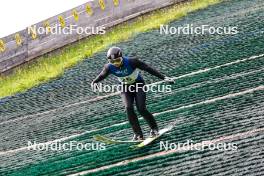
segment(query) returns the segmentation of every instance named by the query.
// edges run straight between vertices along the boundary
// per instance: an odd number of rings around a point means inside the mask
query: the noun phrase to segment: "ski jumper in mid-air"
[[[172,78],[167,77],[160,73],[158,71],[147,64],[141,61],[136,58],[130,58],[123,56],[120,48],[116,47],[112,47],[107,51],[107,56],[109,63],[105,64],[103,69],[99,75],[92,81],[91,85],[93,89],[96,84],[104,79],[110,74],[115,75],[118,79],[122,86],[127,86],[127,89],[121,89],[127,91],[121,91],[121,97],[124,105],[126,109],[128,120],[132,127],[134,133],[133,140],[143,140],[143,134],[136,114],[134,110],[134,101],[136,104],[137,109],[146,121],[151,129],[150,132],[150,137],[154,137],[158,135],[159,129],[158,131],[158,126],[156,121],[152,114],[147,110],[146,105],[146,92],[143,91],[143,87],[145,84],[143,78],[137,69],[143,70],[159,78],[168,82],[174,82]],[[137,89],[134,87],[137,83]]]

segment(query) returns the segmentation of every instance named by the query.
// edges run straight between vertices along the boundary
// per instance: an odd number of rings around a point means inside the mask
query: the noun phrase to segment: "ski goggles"
[[[119,58],[112,59],[108,59],[110,63],[115,64],[120,64],[122,61],[122,57],[117,57]]]

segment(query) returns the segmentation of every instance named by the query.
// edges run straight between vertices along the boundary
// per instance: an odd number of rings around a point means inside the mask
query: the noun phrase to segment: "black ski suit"
[[[140,85],[138,90],[136,93],[135,89],[131,88],[133,90],[132,92],[128,91],[121,91],[121,97],[124,105],[126,109],[128,119],[130,124],[131,124],[134,134],[138,135],[142,137],[143,137],[143,134],[141,129],[139,123],[137,116],[134,110],[134,103],[135,101],[136,105],[138,111],[143,117],[147,122],[151,129],[155,130],[159,130],[156,122],[152,114],[147,110],[146,105],[146,94],[143,90],[143,85],[144,87],[145,83],[141,75],[140,74],[141,79],[137,80],[135,80],[135,82],[131,84],[123,84],[123,86],[127,86],[127,88],[136,84]],[[146,71],[151,74],[160,78],[164,80],[165,76],[147,64],[135,58],[124,58],[124,62],[120,68],[121,70],[123,66],[128,64],[133,70],[138,69]],[[111,69],[113,65],[109,63],[104,65],[104,67],[102,71],[96,78],[93,82],[93,83],[97,83],[101,81],[107,77],[112,72]],[[125,89],[128,90],[130,89]]]

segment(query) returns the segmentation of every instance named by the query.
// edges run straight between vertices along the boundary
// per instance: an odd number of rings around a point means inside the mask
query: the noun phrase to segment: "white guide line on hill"
[[[58,108],[30,115],[18,117],[14,119],[8,120],[0,123],[0,125],[2,125],[18,121],[32,117],[36,116],[43,115],[65,109],[70,107],[77,106],[83,104],[97,101],[114,96],[121,94],[119,93],[121,92],[116,92],[103,96],[99,96],[95,98],[84,101],[79,102],[71,104]],[[251,57],[238,60],[228,63],[217,66],[196,71],[183,75],[176,77],[172,77],[174,81],[175,80],[180,79],[182,78],[191,76],[202,73],[217,69],[239,63],[263,57],[264,55],[264,54],[259,54],[261,55],[251,56]],[[154,85],[163,83],[166,81],[160,81],[153,83],[147,85]]]
[[[156,157],[164,156],[169,155],[174,153],[178,153],[188,151],[190,151],[190,148],[186,147],[181,147],[174,150],[163,151],[148,155],[131,159],[122,161],[117,163],[104,166],[103,166],[99,168],[88,170],[73,174],[69,175],[70,176],[86,175],[87,174],[105,170],[120,166],[124,166],[130,164],[128,163],[132,163],[148,159],[152,159]],[[203,141],[199,143],[194,144],[194,147],[200,147],[205,144],[215,144],[220,142],[237,140],[237,139],[250,137],[251,136],[264,132],[264,128],[258,128],[260,129],[256,129],[249,131],[245,132],[222,137],[212,140],[207,141]]]
[[[231,98],[247,94],[252,93],[256,91],[264,90],[264,86],[258,86],[258,87],[246,90],[241,92],[229,94],[224,96],[218,97],[200,102],[198,103],[192,104],[169,110],[157,113],[152,114],[155,116],[171,112],[175,112],[179,110],[185,109],[200,105],[212,103],[217,101]],[[128,124],[128,122],[124,122],[120,123],[109,126],[102,128],[84,132],[79,134],[75,134],[67,137],[65,137],[58,139],[41,143],[36,144],[36,146],[39,145],[48,145],[52,143],[65,141],[73,138],[82,136],[83,135],[98,131],[114,127],[119,126],[126,124]],[[6,151],[0,151],[0,156],[3,155],[13,154],[17,152],[26,150],[29,148],[25,147],[20,148]],[[142,119],[142,116],[141,118],[138,119]],[[34,146],[33,144],[32,146]]]

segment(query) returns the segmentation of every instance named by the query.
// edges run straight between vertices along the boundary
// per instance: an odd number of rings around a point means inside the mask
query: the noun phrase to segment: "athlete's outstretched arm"
[[[155,76],[156,76],[161,79],[165,79],[165,75],[162,74],[158,71],[149,65],[144,62],[139,60],[140,59],[134,58],[130,60],[132,64],[135,67],[148,72],[149,73]]]
[[[94,79],[92,83],[97,83],[101,81],[106,78],[109,74],[109,69],[107,64],[105,64],[103,69],[99,75]]]

